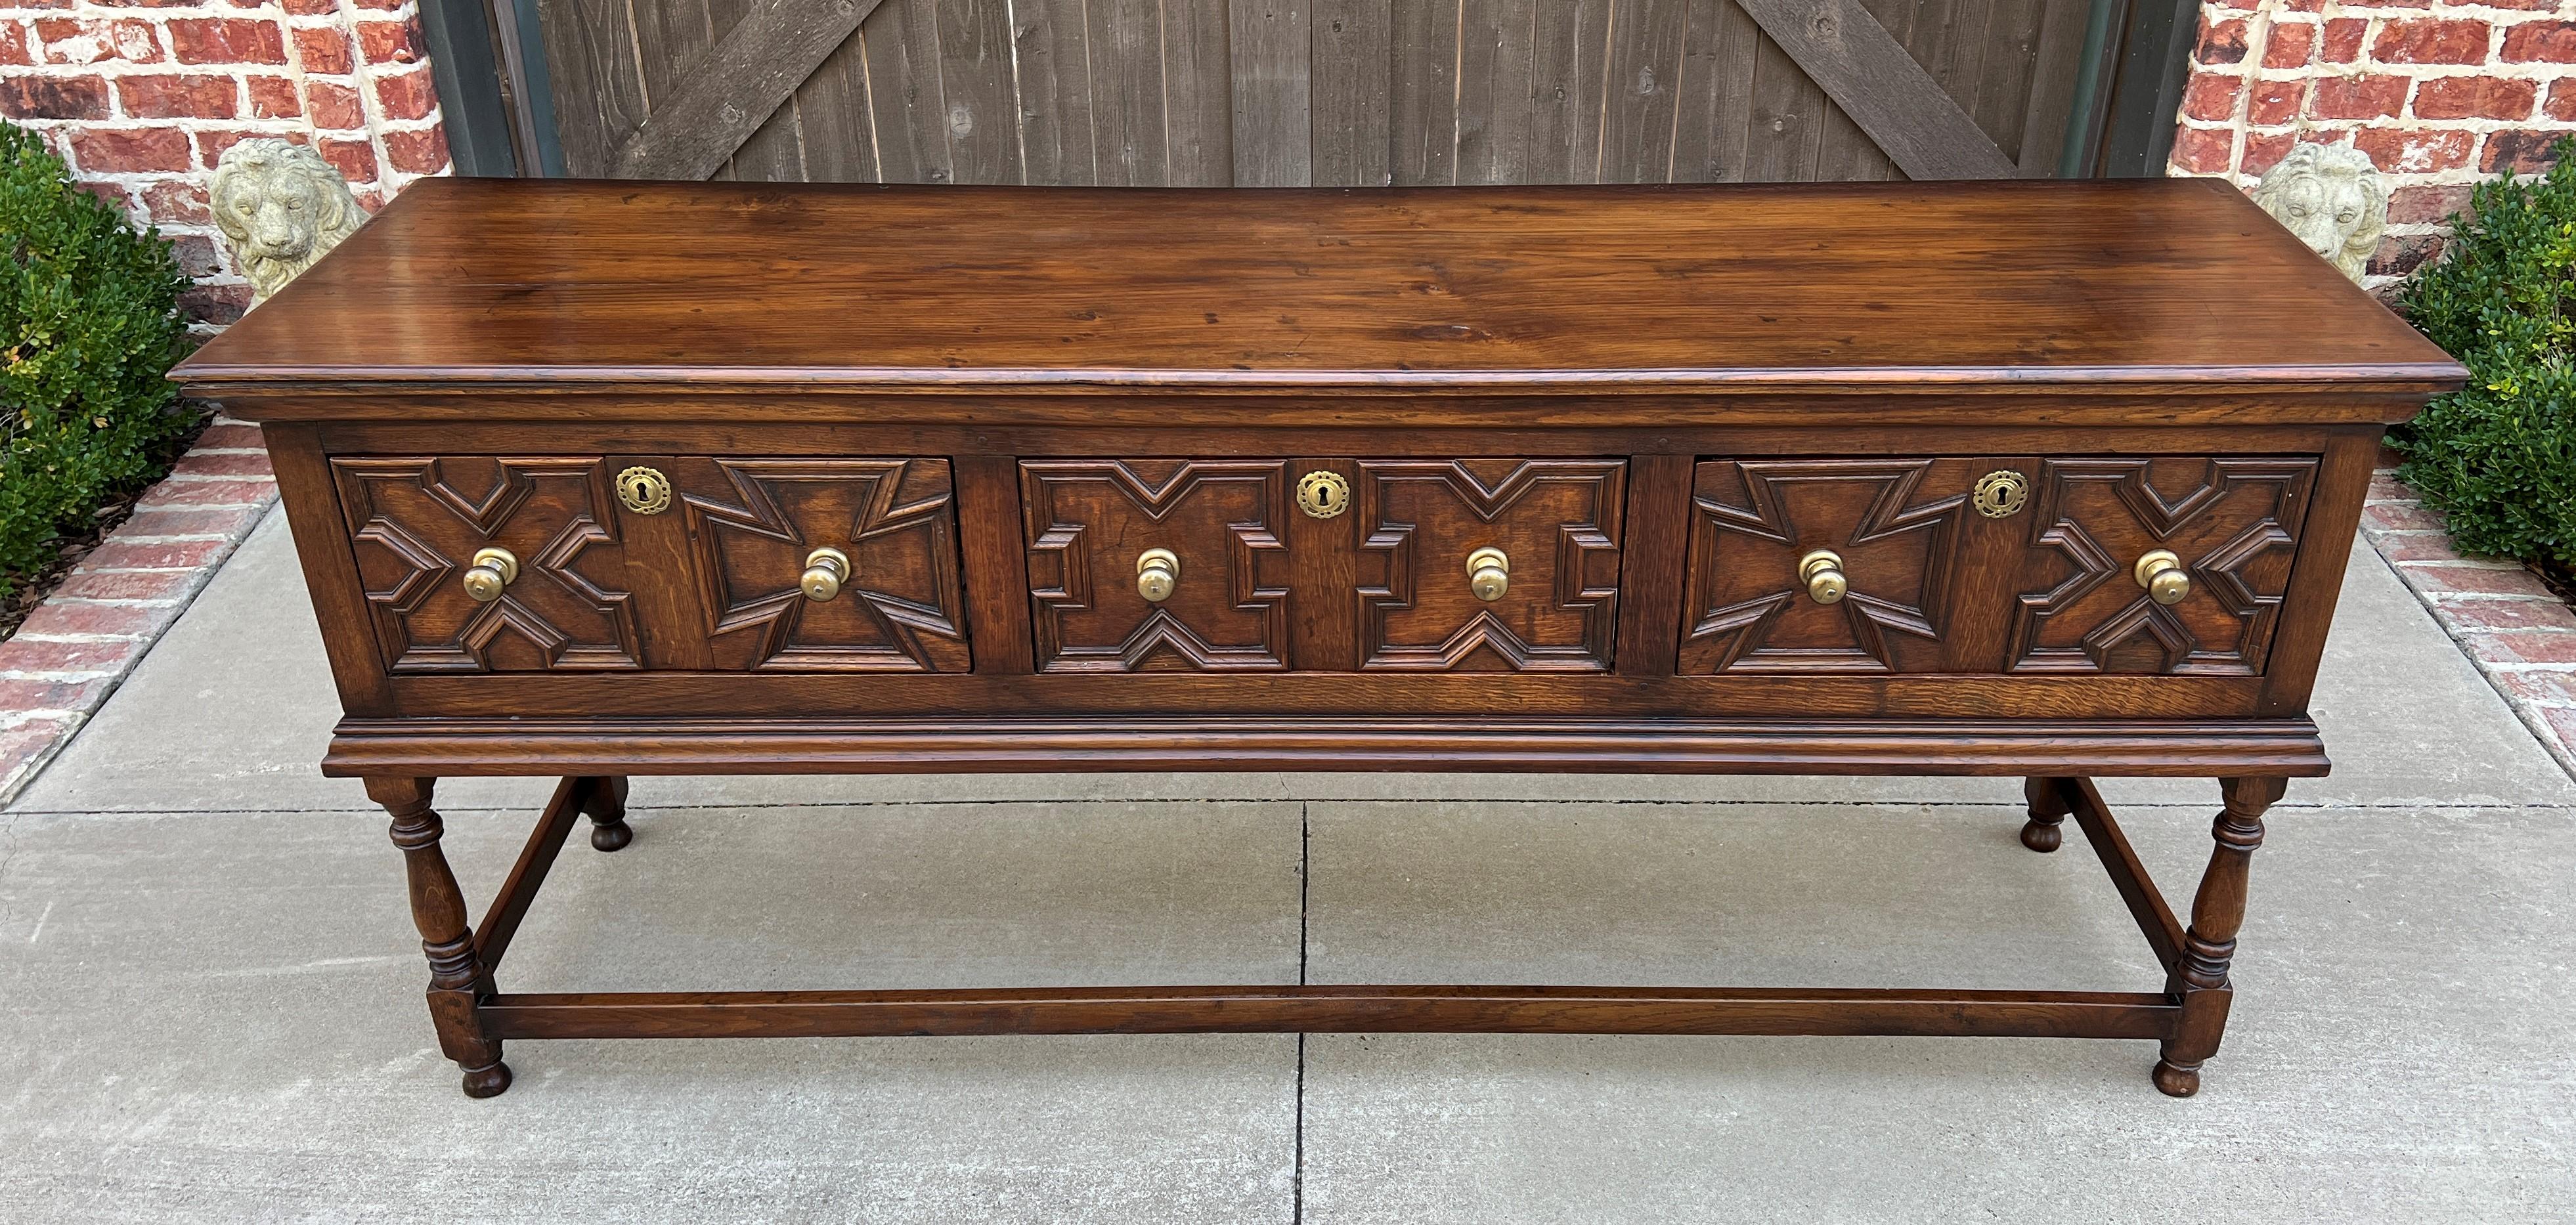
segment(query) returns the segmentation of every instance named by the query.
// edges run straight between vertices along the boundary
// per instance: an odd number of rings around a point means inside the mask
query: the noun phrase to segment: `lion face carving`
[[[266,300],[356,230],[367,219],[342,177],[310,147],[278,139],[254,139],[235,144],[222,154],[210,191],[214,218],[233,252],[234,264],[253,285],[253,304]]]
[[[2369,155],[2348,146],[2300,144],[2263,176],[2251,195],[2255,202],[2319,255],[2328,259],[2349,278],[2359,282],[2385,228],[2388,194]]]

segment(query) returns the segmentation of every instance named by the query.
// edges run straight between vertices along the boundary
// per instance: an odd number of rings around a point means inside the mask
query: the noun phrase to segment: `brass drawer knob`
[[[2135,564],[2132,572],[2137,583],[2148,592],[2155,602],[2162,605],[2173,605],[2188,597],[2192,589],[2190,575],[2175,553],[2167,550],[2153,550],[2142,555]]]
[[[1848,580],[1842,571],[1843,561],[1836,552],[1819,549],[1805,554],[1799,562],[1799,575],[1808,595],[1816,604],[1829,605],[1840,602],[1848,592]]]
[[[462,578],[462,584],[469,597],[477,602],[488,603],[499,598],[507,586],[514,581],[519,572],[519,560],[508,550],[496,547],[487,547],[476,552]]]
[[[1180,569],[1180,559],[1169,550],[1157,548],[1144,551],[1137,559],[1137,589],[1140,596],[1149,602],[1160,603],[1169,598],[1175,588]]]
[[[1481,601],[1490,602],[1500,599],[1508,591],[1510,562],[1504,551],[1498,548],[1483,547],[1470,552],[1466,564],[1472,593]]]
[[[851,561],[842,550],[826,546],[813,549],[805,559],[806,567],[800,578],[800,587],[807,598],[817,602],[828,602],[837,595],[851,574]]]

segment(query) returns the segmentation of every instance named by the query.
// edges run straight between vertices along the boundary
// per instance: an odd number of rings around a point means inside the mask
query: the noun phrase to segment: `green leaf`
[[[188,283],[169,244],[150,229],[137,230],[123,213],[73,185],[64,166],[33,133],[0,121],[0,595],[53,556],[62,533],[87,523],[94,507],[159,475],[172,444],[193,423],[175,408],[176,390],[164,377],[186,344],[178,296]]]

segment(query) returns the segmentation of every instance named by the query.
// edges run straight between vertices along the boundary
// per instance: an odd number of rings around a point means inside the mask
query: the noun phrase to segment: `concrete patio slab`
[[[530,1042],[509,1047],[519,1087],[486,1103],[463,1098],[421,1008],[421,960],[378,818],[353,813],[10,817],[0,905],[0,1221],[338,1220],[437,1217],[458,1221],[1063,1220],[1070,1203],[1088,1220],[1285,1221],[1294,1177],[1296,1038],[1002,1038],[899,1042]],[[1293,980],[1297,958],[1299,831],[1296,804],[1095,805],[638,812],[636,843],[613,856],[570,845],[501,972],[520,989],[743,988]],[[506,869],[527,829],[525,812],[455,816],[445,844],[478,898]]]
[[[1304,1219],[1315,1222],[1653,1221],[2561,1221],[2576,1218],[2576,986],[2566,968],[2576,917],[2562,901],[2576,843],[2565,809],[2343,809],[2281,812],[2255,861],[2228,1039],[2197,1099],[2166,1099],[2148,1085],[2153,1043],[2108,1041],[1316,1035],[1304,1048]],[[1317,981],[1419,977],[2154,989],[2142,948],[2076,831],[2054,856],[2021,849],[2010,810],[1314,805],[1308,972]],[[2129,820],[2130,835],[2171,892],[2186,888],[2209,844],[2205,817],[2163,810]]]

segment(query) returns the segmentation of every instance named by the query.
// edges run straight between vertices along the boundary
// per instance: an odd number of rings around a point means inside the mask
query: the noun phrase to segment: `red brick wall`
[[[2206,0],[2169,172],[2180,175],[2220,175],[2248,187],[2298,142],[2353,144],[2370,154],[2392,189],[2388,234],[2371,265],[2371,287],[2385,288],[2441,249],[2445,217],[2465,206],[2470,185],[2503,170],[2524,173],[2542,170],[2550,143],[2576,127],[2576,0]]]
[[[450,161],[412,0],[272,0],[266,3],[139,0],[0,0],[0,115],[42,133],[84,184],[162,228],[199,284],[188,296],[191,313],[212,326],[230,322],[248,304],[249,288],[227,265],[208,210],[207,191],[217,157],[234,142],[253,136],[278,136],[313,144],[346,175],[362,203],[372,210],[414,178],[446,172]]]

